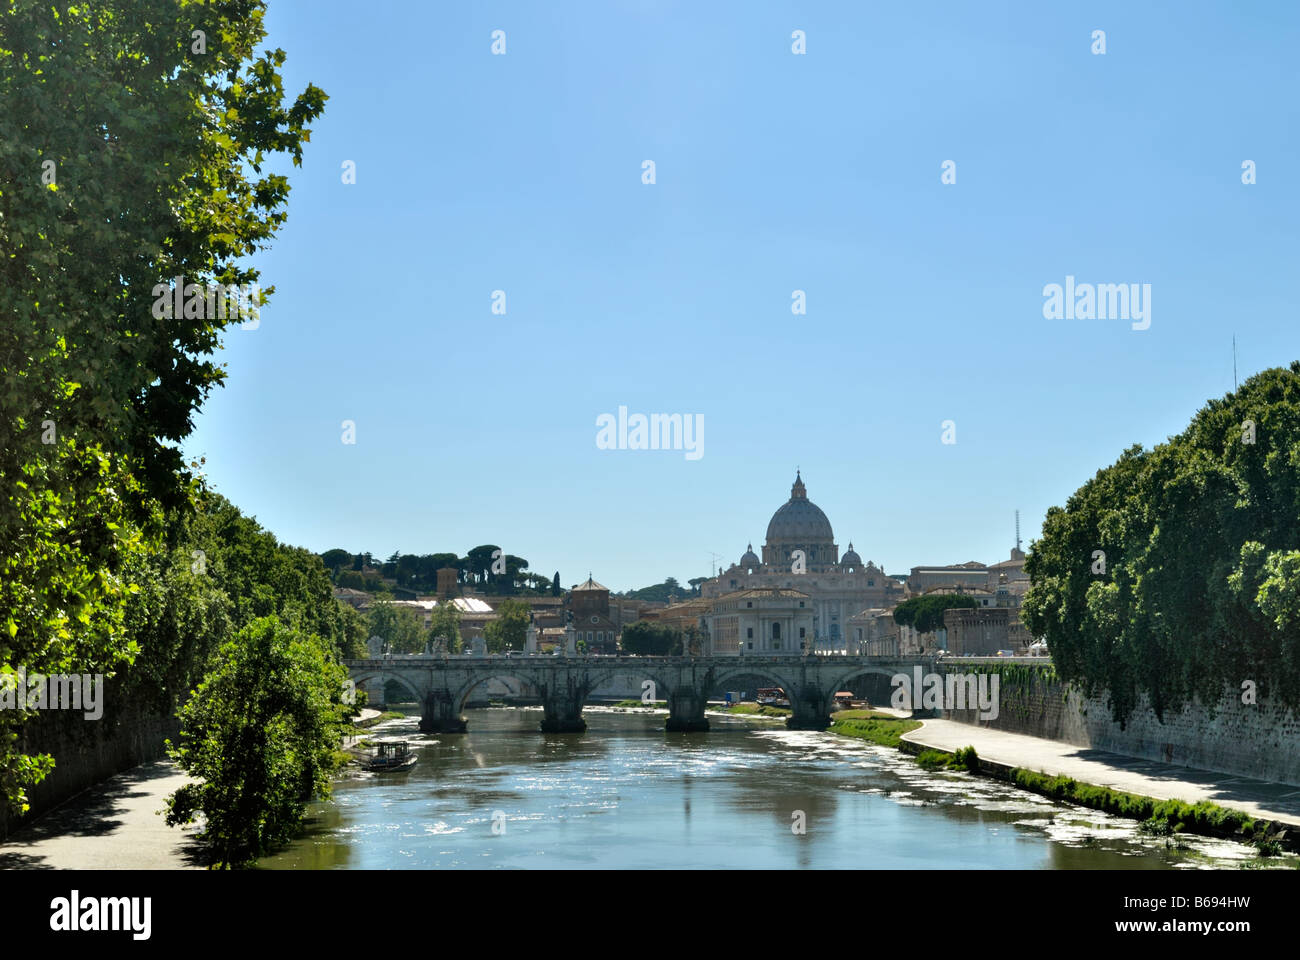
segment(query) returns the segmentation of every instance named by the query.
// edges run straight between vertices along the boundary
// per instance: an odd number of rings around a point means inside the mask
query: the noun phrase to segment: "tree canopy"
[[[972,608],[978,605],[974,597],[961,594],[929,594],[908,599],[899,604],[894,610],[893,617],[896,623],[914,628],[920,633],[930,633],[944,626],[944,612],[949,609],[964,608]]]
[[[13,2],[0,8],[0,185],[0,478],[6,491],[0,509],[0,669],[59,673],[112,672],[136,658],[141,642],[127,628],[128,600],[142,588],[129,580],[161,547],[176,509],[187,507],[199,486],[179,450],[199,406],[225,374],[212,358],[227,327],[246,318],[204,309],[207,283],[249,288],[261,278],[246,259],[264,248],[284,221],[288,179],[264,170],[271,156],[282,153],[297,165],[326,95],[311,85],[287,105],[279,72],[284,52],[262,48],[264,5],[243,0],[181,5],[171,0],[109,0],[93,4]],[[27,757],[13,747],[12,728],[25,720],[20,710],[0,712],[0,788],[22,810],[24,786],[43,776],[49,758]],[[158,292],[180,277],[184,310],[157,311]]]
[[[676,647],[679,651],[683,637],[678,631],[657,622],[640,620],[630,624],[623,629],[621,636],[621,646],[624,652],[640,655],[667,655],[673,652]]]
[[[492,556],[500,547],[488,544],[472,548],[463,558],[452,552],[439,552],[428,554],[407,554],[396,550],[384,562],[376,564],[369,553],[353,555],[342,549],[332,549],[321,555],[336,585],[374,592],[389,592],[398,597],[413,598],[420,594],[431,594],[437,590],[437,571],[444,568],[456,569],[458,584],[470,586],[489,595],[543,595],[556,589],[551,578],[529,572],[529,560],[502,552],[498,558]]]
[[[1108,689],[1116,719],[1125,720],[1144,692],[1158,715],[1178,708],[1196,694],[1204,704],[1216,704],[1226,685],[1239,689],[1246,680],[1293,708],[1300,704],[1300,436],[1300,362],[1251,376],[1237,391],[1202,407],[1185,431],[1149,451],[1134,445],[1075,492],[1063,507],[1051,508],[1024,567],[1033,582],[1024,600],[1025,624],[1048,642],[1058,674],[1092,689]]]
[[[293,836],[310,801],[330,795],[330,778],[340,763],[334,745],[338,742],[347,709],[342,702],[346,669],[332,662],[317,640],[268,617],[252,622],[218,650],[215,667],[180,711],[183,732],[171,752],[181,768],[200,780],[179,788],[168,800],[166,821],[170,825],[191,823],[202,812],[203,836],[221,867],[241,867]]]
[[[429,638],[424,633],[422,616],[408,608],[395,606],[388,597],[381,597],[367,611],[366,618],[369,635],[381,638],[389,652],[396,654],[408,654],[424,652]]]
[[[511,650],[522,650],[525,645],[527,628],[530,621],[531,607],[524,601],[507,597],[496,609],[497,619],[488,623],[483,630],[488,652],[499,653]]]
[[[627,591],[624,596],[635,599],[653,602],[668,602],[672,599],[681,600],[690,595],[698,595],[698,584],[704,581],[700,579],[692,580],[690,587],[683,587],[674,577],[667,577],[663,582],[647,587]]]

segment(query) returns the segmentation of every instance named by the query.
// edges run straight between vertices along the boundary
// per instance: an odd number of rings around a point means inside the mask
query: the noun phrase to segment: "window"
[[[598,644],[604,644],[604,635],[603,631],[598,631],[596,634],[596,639]]]
[[[800,608],[804,608],[805,604],[805,602],[800,600],[799,605]]]
[[[870,579],[868,581],[868,587],[874,587],[874,580]]]
[[[748,627],[747,630],[747,639],[752,639],[753,635],[753,627]]]
[[[748,649],[753,649],[753,643],[752,641],[748,643]]]
[[[593,635],[592,631],[587,631],[587,643],[590,645],[593,641]]]
[[[752,608],[753,606],[753,602],[751,601],[747,601],[747,605],[746,603],[747,608]]]
[[[780,629],[780,625],[777,621],[772,624],[772,639],[778,642],[781,636]]]
[[[799,637],[801,640],[805,638],[805,628],[800,626],[799,631]]]

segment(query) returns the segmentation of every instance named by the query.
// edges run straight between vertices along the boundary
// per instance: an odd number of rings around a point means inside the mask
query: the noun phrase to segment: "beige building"
[[[955,589],[987,589],[990,575],[987,566],[974,560],[966,563],[942,566],[917,566],[911,568],[911,572],[907,579],[907,587],[909,596],[921,595],[941,589],[951,591]]]
[[[498,618],[493,607],[484,600],[476,597],[458,597],[443,601],[433,598],[384,601],[394,607],[413,611],[420,619],[421,625],[427,630],[431,624],[433,610],[441,603],[449,603],[456,607],[460,613],[460,632],[463,640],[467,644],[476,637],[482,637],[487,624]],[[359,610],[364,613],[376,602],[373,598],[361,604]]]
[[[987,589],[995,590],[1000,582],[1015,585],[1024,585],[1020,592],[1028,588],[1029,578],[1024,571],[1025,553],[1017,547],[1011,549],[1010,559],[987,566],[988,576]]]
[[[899,651],[901,626],[894,622],[892,609],[871,608],[860,612],[849,619],[848,630],[848,653],[872,656],[899,656]]]
[[[372,599],[372,595],[368,592],[346,587],[333,587],[333,596],[341,602],[346,603],[354,608],[359,610]]]
[[[713,608],[714,601],[706,598],[698,598],[687,601],[673,604],[660,608],[646,611],[642,619],[658,623],[683,633],[689,628],[700,628]]]
[[[788,501],[773,514],[768,525],[761,558],[749,547],[739,561],[701,585],[701,597],[715,599],[749,589],[774,589],[800,592],[812,614],[811,630],[807,631],[818,652],[845,651],[848,644],[848,620],[867,608],[891,608],[906,595],[904,585],[871,562],[864,562],[851,544],[841,558],[830,522],[823,511],[807,498],[805,485],[798,472]]]
[[[706,619],[713,653],[717,655],[796,655],[806,650],[813,637],[814,611],[811,598],[803,592],[779,587],[758,587],[731,592],[712,599]]]
[[[1012,611],[1004,607],[951,608],[944,612],[944,626],[946,634],[946,648],[952,655],[967,656],[992,656],[1003,650],[1013,649],[1008,632]]]

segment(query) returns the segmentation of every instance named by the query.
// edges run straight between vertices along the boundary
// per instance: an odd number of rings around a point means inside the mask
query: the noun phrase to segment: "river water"
[[[409,739],[421,759],[407,774],[354,774],[338,780],[331,800],[313,805],[308,832],[285,851],[257,864],[271,869],[506,868],[1066,868],[1156,869],[1237,866],[1254,855],[1249,847],[1225,841],[1188,837],[1182,849],[1140,834],[1134,822],[1058,803],[968,773],[926,772],[899,751],[828,733],[786,730],[781,722],[713,716],[708,734],[664,733],[664,715],[587,707],[584,734],[546,735],[538,732],[539,709],[468,710],[469,733],[461,735],[419,735],[415,716],[371,728],[374,739]]]

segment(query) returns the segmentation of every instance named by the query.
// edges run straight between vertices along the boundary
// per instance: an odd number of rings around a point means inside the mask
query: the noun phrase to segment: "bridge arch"
[[[752,658],[744,658],[733,667],[729,666],[715,675],[714,682],[717,688],[726,690],[726,684],[730,679],[738,677],[759,677],[772,681],[784,690],[788,697],[793,697],[797,692],[797,684],[780,670],[765,664],[757,657]]]
[[[592,684],[591,691],[621,676],[631,676],[635,678],[636,686],[632,698],[640,699],[642,695],[641,683],[646,679],[654,683],[653,700],[669,701],[671,693],[678,688],[676,681],[669,682],[664,678],[674,676],[671,671],[665,672],[656,667],[638,664],[634,667],[619,667],[603,671],[599,680]]]
[[[452,692],[453,709],[458,713],[463,711],[472,692],[480,685],[494,679],[503,681],[508,678],[538,688],[545,685],[553,672],[548,669],[529,669],[528,665],[508,666],[502,663],[499,668],[481,672],[471,677]],[[655,682],[655,699],[665,700],[676,685],[665,680],[671,673],[655,667],[645,667],[639,664],[633,669],[625,665],[591,670],[585,675],[589,685],[583,697],[584,704],[594,690],[622,675],[640,675]],[[640,697],[640,690],[635,695]]]
[[[419,689],[406,678],[405,671],[397,670],[370,670],[351,676],[355,685],[359,687],[371,680],[378,680],[379,686],[380,702],[383,702],[383,692],[389,681],[394,682],[411,693],[415,702],[421,703],[425,701],[428,691]],[[372,689],[367,685],[366,690]]]
[[[884,665],[856,665],[838,674],[834,683],[826,687],[825,691],[828,701],[832,701],[836,692],[847,689],[847,685],[853,680],[861,676],[872,674],[882,676],[888,679],[901,673],[905,673],[910,676],[913,667],[918,664],[900,662],[896,664]],[[928,671],[931,667],[921,664]]]
[[[484,672],[473,676],[452,693],[453,710],[457,715],[463,712],[473,691],[489,681],[496,680],[504,683],[508,680],[513,680],[521,686],[537,687],[537,681],[530,676],[530,671],[510,668],[503,665],[501,669]]]

